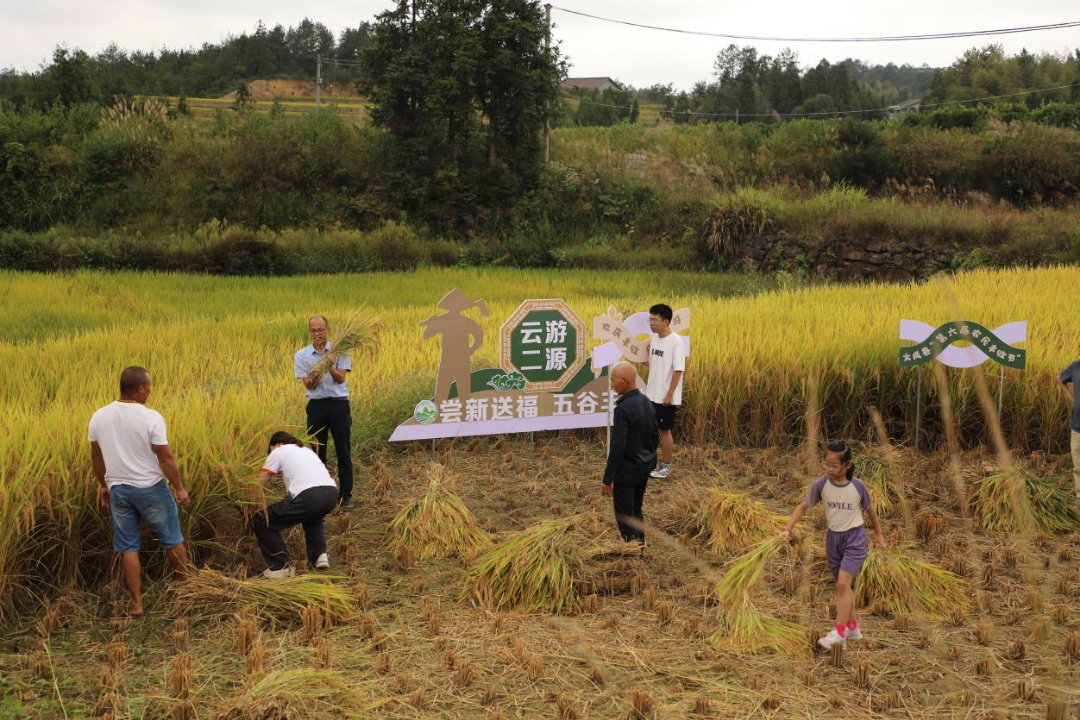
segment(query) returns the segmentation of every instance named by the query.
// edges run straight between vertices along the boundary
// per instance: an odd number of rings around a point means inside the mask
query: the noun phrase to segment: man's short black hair
[[[649,313],[669,322],[673,319],[673,309],[667,304],[660,303],[654,305],[649,309]]]
[[[139,366],[129,366],[123,370],[120,376],[119,387],[121,396],[130,395],[138,391],[139,387],[147,382],[149,378],[149,373],[146,368]]]

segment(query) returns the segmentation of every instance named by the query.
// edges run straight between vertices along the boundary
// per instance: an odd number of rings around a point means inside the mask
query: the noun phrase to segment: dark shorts
[[[163,549],[170,549],[184,543],[179,523],[177,506],[166,480],[162,480],[148,488],[139,488],[122,484],[114,484],[109,488],[110,506],[114,535],[114,551],[119,553],[140,551],[141,521],[145,521]]]
[[[675,405],[666,405],[654,403],[653,404],[657,421],[658,429],[671,431],[674,427],[676,414],[679,406]]]
[[[843,532],[827,531],[826,540],[826,557],[834,582],[838,580],[839,572],[843,570],[855,577],[860,573],[867,556],[869,547],[866,531],[863,525]]]

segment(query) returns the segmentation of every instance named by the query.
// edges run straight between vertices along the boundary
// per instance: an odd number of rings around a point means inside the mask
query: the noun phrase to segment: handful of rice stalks
[[[393,518],[389,526],[389,547],[396,557],[403,548],[411,548],[417,559],[454,557],[470,560],[480,551],[492,545],[490,535],[476,525],[473,514],[460,498],[448,490],[445,470],[442,465],[433,464],[428,474],[430,481],[424,494],[411,502]]]
[[[609,553],[614,544],[600,542],[599,519],[596,513],[584,513],[568,518],[543,521],[512,536],[482,553],[467,572],[461,598],[471,600],[481,606],[498,611],[549,612],[557,614],[570,612],[573,608],[579,583],[585,577],[585,560]]]
[[[747,552],[730,563],[727,570],[715,587],[715,591],[722,603],[731,606],[739,604],[750,592],[759,579],[766,565],[771,558],[789,545],[789,540],[775,535],[759,542]]]
[[[762,650],[771,650],[784,653],[797,653],[805,644],[805,631],[799,625],[761,614],[751,600],[750,592],[756,584],[770,559],[788,545],[788,540],[775,535],[758,543],[749,551],[732,562],[713,590],[719,599],[718,615],[719,627],[708,639],[715,646],[743,652],[756,652]]]
[[[329,620],[345,623],[357,613],[346,588],[332,583],[332,577],[321,576],[317,579],[309,575],[278,579],[270,581],[260,578],[245,580],[227,576],[206,567],[177,585],[175,591],[174,601],[183,611],[192,612],[211,606],[222,606],[234,612],[246,605],[252,605],[277,617],[296,620],[310,604],[321,607]]]
[[[934,617],[943,617],[956,608],[966,609],[968,605],[967,584],[965,580],[935,565],[907,557],[910,547],[884,550],[871,549],[855,584],[857,606],[866,607],[870,612],[892,616],[920,611]]]
[[[741,652],[756,652],[767,650],[790,655],[799,654],[806,645],[806,630],[798,624],[761,614],[747,595],[731,606],[721,605],[718,614],[719,626],[707,639],[714,647]]]
[[[717,488],[710,488],[695,517],[695,523],[699,529],[695,539],[704,538],[705,545],[711,552],[719,554],[738,549],[776,537],[786,524],[787,518],[769,511],[764,504],[743,494],[726,492]]]
[[[972,497],[972,510],[980,526],[990,531],[1013,532],[1034,531],[1052,533],[1064,533],[1080,530],[1080,510],[1071,492],[1064,489],[1056,478],[1033,477],[1017,471],[1013,473],[996,473],[977,480]]]
[[[330,353],[314,365],[307,378],[319,383],[334,364],[329,355],[351,355],[354,351],[361,350],[374,349],[378,344],[376,336],[377,319],[368,317],[360,313],[356,313],[341,324],[331,328],[333,335],[333,341]]]
[[[868,453],[860,456],[857,465],[857,475],[866,485],[874,507],[881,515],[888,516],[893,509],[896,493],[891,484],[889,477],[889,469],[883,458],[877,455]]]
[[[375,710],[383,702],[364,702],[346,683],[339,673],[334,671],[304,668],[271,672],[226,701],[212,717],[216,720],[278,720],[351,716]]]

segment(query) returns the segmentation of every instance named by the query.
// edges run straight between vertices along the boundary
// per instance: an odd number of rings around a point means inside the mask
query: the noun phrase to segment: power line
[[[778,37],[702,31],[672,28],[605,17],[552,5],[553,9],[570,14],[610,23],[646,29],[682,34],[739,40],[785,42],[790,43],[837,43],[914,41],[993,36],[1080,27],[1080,21],[1076,21],[986,30],[965,31],[889,36],[865,37]]]
[[[947,106],[1001,99],[1057,90],[1068,89],[1080,87],[1080,83],[1039,89],[1035,89],[1008,94],[988,96],[977,98],[921,104],[920,108]],[[666,113],[704,117],[748,118],[775,117],[774,113],[707,113],[691,111],[665,110],[661,113]],[[781,118],[848,115],[852,114],[886,112],[892,108],[883,108],[805,113],[791,113],[783,114]],[[632,106],[612,105],[579,99],[579,103],[609,108],[630,110]]]

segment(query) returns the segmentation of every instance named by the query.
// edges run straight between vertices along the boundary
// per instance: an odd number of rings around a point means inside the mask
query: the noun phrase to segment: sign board
[[[962,321],[948,322],[936,328],[921,322],[901,319],[900,324],[900,339],[915,342],[915,345],[901,347],[899,351],[900,366],[917,366],[936,360],[947,366],[957,368],[969,368],[991,360],[1005,367],[1023,370],[1026,366],[1026,350],[1014,347],[1015,343],[1025,342],[1027,338],[1027,321],[1019,321],[1006,324],[992,330],[972,321]],[[957,342],[971,343],[964,347],[956,347]]]
[[[568,380],[585,366],[585,325],[563,300],[528,300],[523,302],[503,325],[500,332],[501,366],[509,373],[516,372],[524,378],[524,389],[529,391],[554,390],[562,388]]]
[[[411,417],[397,427],[389,440],[401,441],[607,426],[613,399],[605,373],[586,366],[586,329],[583,322],[562,299],[528,300],[522,303],[500,327],[500,367],[470,370],[470,359],[483,344],[484,334],[478,322],[466,314],[475,309],[484,317],[489,314],[484,300],[472,300],[456,287],[436,305],[442,311],[421,322],[423,340],[440,338],[441,356],[434,397],[418,401]]]

